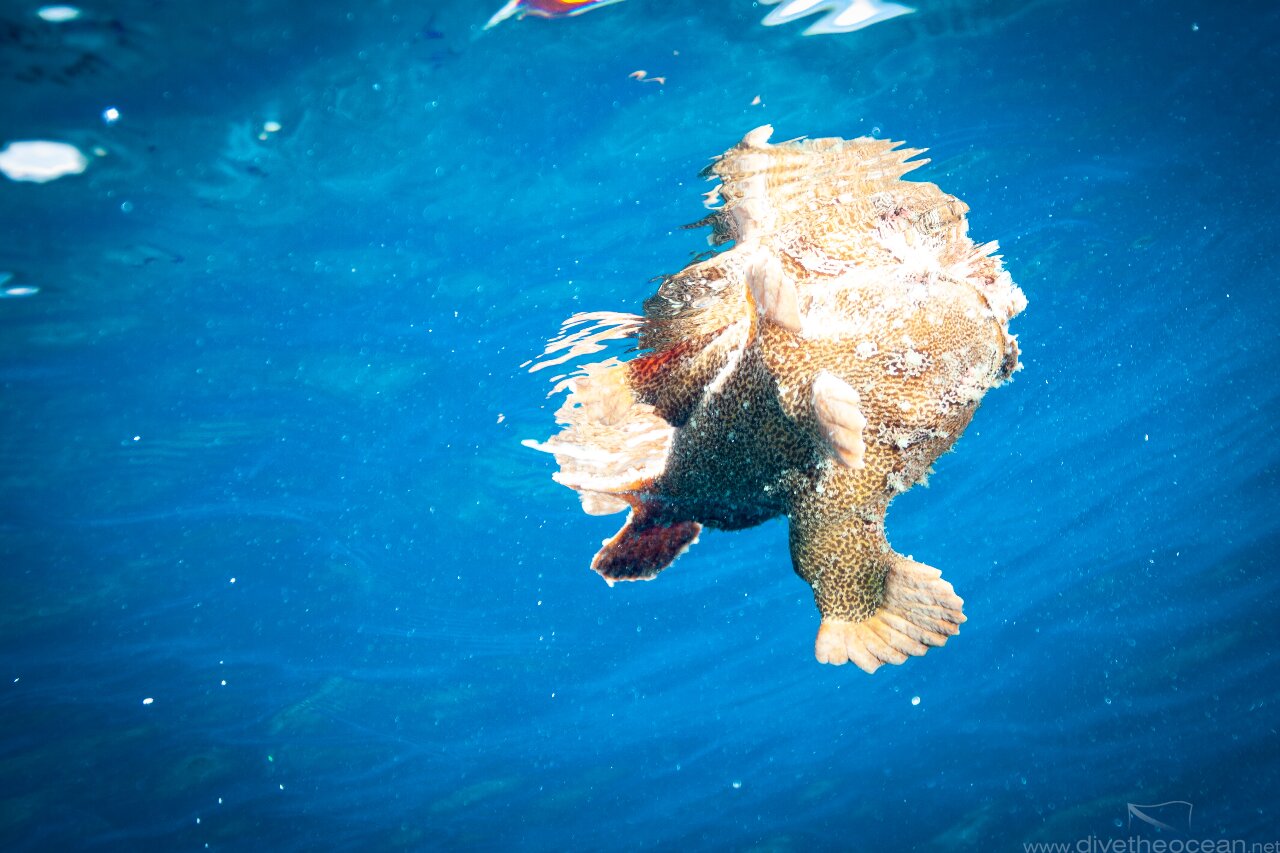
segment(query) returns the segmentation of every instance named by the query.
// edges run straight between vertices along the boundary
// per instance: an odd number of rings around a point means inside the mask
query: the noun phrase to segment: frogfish
[[[906,181],[901,176],[929,161],[899,143],[873,138],[818,138],[770,144],[771,126],[754,129],[703,171],[719,183],[706,197],[711,214],[691,227],[711,226],[710,244],[721,249],[664,278],[638,314],[598,311],[571,316],[531,369],[568,365],[553,393],[568,393],[555,418],[563,429],[545,442],[523,442],[556,457],[556,481],[575,490],[586,514],[628,513],[624,525],[596,554],[590,566],[609,583],[652,579],[697,541],[703,528],[737,531],[777,517],[788,518],[790,554],[795,572],[810,584],[821,619],[815,645],[817,661],[838,665],[851,661],[868,673],[943,645],[964,623],[963,603],[940,571],[894,551],[885,536],[885,513],[893,499],[927,477],[933,462],[959,439],[987,390],[1008,381],[1020,367],[1018,343],[1007,324],[1026,307],[1026,298],[1005,270],[995,242],[977,244],[968,237],[967,205],[930,183]],[[582,362],[616,342],[632,344],[633,357]]]

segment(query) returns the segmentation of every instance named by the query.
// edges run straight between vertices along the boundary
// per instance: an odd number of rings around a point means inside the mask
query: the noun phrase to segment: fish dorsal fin
[[[628,363],[610,358],[583,366],[580,371],[562,381],[561,388],[569,391],[555,418],[566,428],[546,442],[526,440],[521,443],[533,449],[554,454],[561,469],[552,479],[580,492],[585,510],[592,514],[607,514],[625,509],[618,497],[642,490],[665,469],[675,430],[652,406],[638,400],[628,381]]]
[[[836,138],[804,139],[775,144],[767,142],[773,128],[766,125],[749,132],[741,142],[716,159],[703,172],[704,177],[720,180],[721,184],[709,197],[722,199],[723,205],[704,221],[713,227],[712,244],[761,240],[786,229],[798,219],[808,217],[817,206],[854,203],[890,188],[906,173],[927,163],[927,159],[911,160],[924,149],[898,148],[903,143],[864,137],[848,140]]]
[[[540,356],[521,365],[532,372],[567,363],[575,362],[585,356],[595,354],[605,350],[609,341],[633,339],[638,332],[643,318],[636,315],[617,312],[599,311],[576,313],[563,323],[559,335],[549,341]]]

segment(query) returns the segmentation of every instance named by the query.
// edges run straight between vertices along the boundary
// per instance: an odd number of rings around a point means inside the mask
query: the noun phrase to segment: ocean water
[[[1254,844],[1280,840],[1280,663],[1276,643],[1280,381],[1276,138],[1280,127],[1280,14],[1273,3],[918,0],[918,12],[853,33],[804,38],[804,23],[761,27],[768,8],[746,0],[629,1],[571,19],[510,21],[481,34],[498,1],[86,3],[81,19],[53,24],[13,0],[0,7],[0,139],[69,142],[90,156],[87,171],[45,183],[0,183],[0,502],[0,848],[7,850],[1024,850],[1026,844],[1208,839]],[[620,519],[583,516],[573,493],[551,482],[552,460],[518,444],[554,431],[547,382],[520,368],[576,310],[637,310],[659,276],[703,250],[700,167],[765,122],[777,138],[872,134],[930,148],[932,163],[914,174],[966,200],[975,239],[996,240],[1031,305],[1015,322],[1026,369],[987,397],[969,430],[930,481],[893,504],[887,530],[896,548],[941,569],[966,601],[967,624],[944,648],[872,675],[813,662],[817,611],[790,564],[783,521],[732,534],[711,531],[656,582],[606,587],[587,564]]]

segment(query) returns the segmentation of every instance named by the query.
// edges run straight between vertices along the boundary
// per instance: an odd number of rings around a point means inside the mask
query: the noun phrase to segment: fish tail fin
[[[838,665],[850,661],[871,674],[884,663],[900,664],[910,656],[923,656],[929,648],[941,646],[959,631],[959,625],[967,620],[962,611],[963,602],[937,569],[896,554],[884,580],[884,595],[879,606],[871,616],[861,621],[850,621],[823,618],[815,645],[815,655],[820,662]]]

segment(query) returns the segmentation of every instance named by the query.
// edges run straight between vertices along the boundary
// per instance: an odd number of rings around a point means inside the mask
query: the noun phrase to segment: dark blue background
[[[14,2],[0,12],[0,141],[46,137],[104,149],[85,174],[41,185],[0,182],[0,268],[40,293],[0,301],[0,838],[4,849],[495,849],[1022,850],[1022,842],[1130,836],[1126,803],[1194,802],[1193,835],[1265,841],[1278,839],[1277,442],[1280,15],[1271,3],[919,0],[920,12],[850,35],[802,38],[802,23],[767,29],[751,0],[688,3],[633,0],[568,21],[513,21],[480,36],[493,2],[159,4],[138,0],[88,7],[82,20],[54,27]],[[706,244],[680,226],[703,216],[697,170],[750,129],[768,121],[786,137],[876,134],[931,148],[932,164],[915,173],[969,202],[973,237],[997,240],[1031,307],[1016,322],[1026,369],[991,396],[931,482],[894,503],[887,528],[895,547],[941,569],[965,599],[969,623],[945,648],[873,675],[813,663],[816,615],[808,588],[791,573],[783,523],[734,534],[710,533],[657,582],[606,588],[587,564],[621,519],[585,517],[544,458],[517,443],[554,430],[544,379],[519,369],[575,310],[637,310],[657,274],[674,272]],[[628,79],[636,68],[667,77],[663,86]]]

